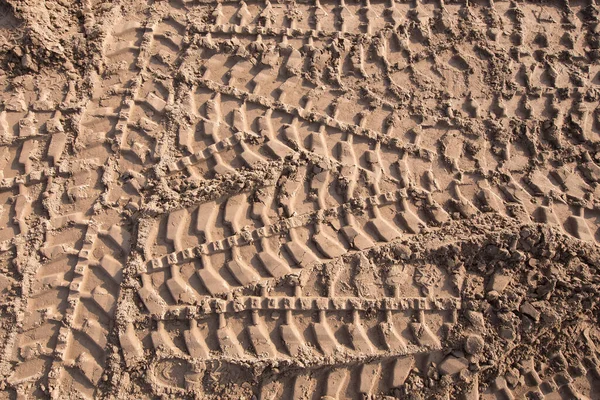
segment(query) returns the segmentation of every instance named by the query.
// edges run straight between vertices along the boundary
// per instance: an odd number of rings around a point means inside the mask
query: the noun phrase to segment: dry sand
[[[595,0],[504,1],[288,0],[273,1],[183,0],[0,0],[0,399],[348,399],[600,399],[600,55],[600,8]]]

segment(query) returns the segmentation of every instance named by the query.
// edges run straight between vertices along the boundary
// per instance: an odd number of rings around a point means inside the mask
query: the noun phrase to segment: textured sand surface
[[[0,0],[0,399],[394,399],[600,399],[600,9],[595,0],[504,1],[290,0],[164,0]]]

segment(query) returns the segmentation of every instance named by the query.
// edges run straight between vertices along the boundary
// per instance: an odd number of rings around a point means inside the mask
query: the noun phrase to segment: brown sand
[[[600,9],[594,0],[505,1],[287,0],[274,1],[184,0],[0,0],[0,399],[156,398],[241,399],[600,399],[600,140]]]

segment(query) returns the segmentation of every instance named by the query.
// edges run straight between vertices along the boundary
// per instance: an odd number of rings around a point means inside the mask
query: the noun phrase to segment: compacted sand
[[[295,0],[120,0],[0,0],[0,399],[6,399],[357,399],[600,399],[600,21],[597,0],[499,1]]]

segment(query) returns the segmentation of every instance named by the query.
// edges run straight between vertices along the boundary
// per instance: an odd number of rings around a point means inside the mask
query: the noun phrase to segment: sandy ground
[[[15,399],[388,399],[600,399],[600,108],[600,9],[595,0],[504,1],[290,0],[271,1],[149,0],[0,0],[0,398]]]

